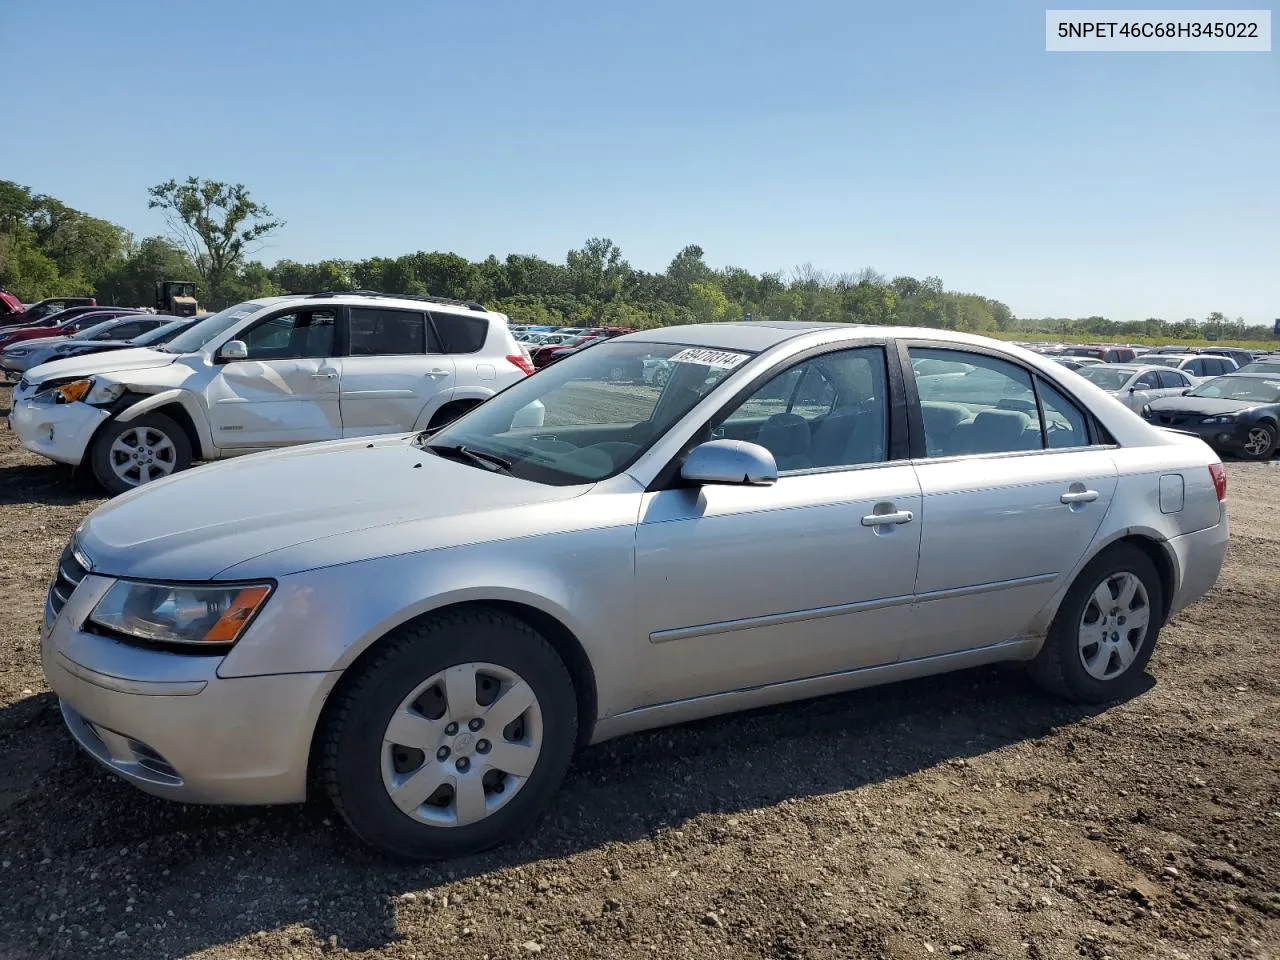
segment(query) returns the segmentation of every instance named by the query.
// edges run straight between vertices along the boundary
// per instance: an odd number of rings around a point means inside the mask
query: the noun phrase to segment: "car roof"
[[[696,345],[753,351],[762,351],[803,335],[818,332],[856,331],[874,329],[866,325],[819,322],[777,321],[740,321],[736,322],[707,323],[655,328],[627,335],[619,339],[635,341]],[[892,331],[907,328],[873,327],[879,334],[886,337],[892,336]],[[923,332],[920,328],[914,328],[916,337]],[[939,331],[927,331],[930,335]]]
[[[329,291],[314,293],[294,293],[277,296],[255,298],[245,303],[255,303],[264,306],[275,306],[290,303],[330,303],[346,306],[375,304],[422,309],[429,307],[434,310],[464,314],[479,313],[495,316],[504,316],[476,302],[440,297],[388,293],[359,290],[355,291]]]

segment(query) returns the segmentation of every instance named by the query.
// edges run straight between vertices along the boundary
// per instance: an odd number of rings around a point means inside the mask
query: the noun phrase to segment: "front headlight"
[[[1141,409],[1141,416],[1145,418],[1149,418],[1152,414],[1152,410],[1150,405],[1144,405]]]
[[[95,607],[89,621],[108,630],[146,641],[225,648],[234,644],[266,601],[274,586],[270,583],[258,583],[205,586],[170,585],[121,580],[116,582]]]
[[[1221,415],[1202,418],[1201,424],[1223,424],[1235,422],[1238,418],[1238,414],[1229,414],[1227,415]]]
[[[53,387],[51,393],[55,403],[62,404],[83,401],[90,404],[101,404],[110,403],[119,398],[124,392],[124,385],[102,382],[95,378],[84,378],[63,383]]]
[[[5,356],[16,357],[24,356],[30,353],[30,350],[25,348],[18,349],[12,348],[4,350]]]

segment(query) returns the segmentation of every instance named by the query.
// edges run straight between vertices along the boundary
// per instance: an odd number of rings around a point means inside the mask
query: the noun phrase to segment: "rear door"
[[[902,657],[906,660],[982,647],[1020,636],[1087,550],[1115,493],[1118,471],[1085,409],[1031,369],[1005,357],[976,348],[918,342],[903,347],[913,425],[912,456],[922,493],[922,536],[913,619]],[[959,375],[914,376],[915,367],[937,370],[944,365]]]
[[[1181,370],[1167,369],[1158,372],[1159,388],[1155,393],[1158,397],[1176,396],[1180,395],[1186,390],[1191,389],[1194,385],[1188,376]]]
[[[236,337],[245,343],[249,354],[244,360],[216,361],[215,372],[205,390],[215,444],[228,448],[259,448],[335,439],[341,436],[338,385],[339,370],[334,359],[338,309],[332,306],[310,309],[291,308],[270,314]]]
[[[348,308],[347,351],[341,362],[341,396],[342,436],[351,437],[411,431],[426,408],[436,406],[451,393],[456,380],[454,358],[441,352],[425,311],[377,306],[353,306]]]

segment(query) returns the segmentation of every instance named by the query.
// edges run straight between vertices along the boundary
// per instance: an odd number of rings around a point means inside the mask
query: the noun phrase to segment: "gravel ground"
[[[272,809],[190,808],[148,798],[100,770],[73,747],[41,676],[36,631],[48,575],[74,525],[100,501],[80,495],[67,472],[26,455],[0,430],[0,527],[9,545],[0,562],[0,888],[0,957],[311,957],[343,954],[396,958],[731,956],[877,958],[952,956],[1048,958],[1268,958],[1280,956],[1280,651],[1280,585],[1270,570],[1280,536],[1274,465],[1229,465],[1234,538],[1219,587],[1165,629],[1146,691],[1131,701],[1097,712],[1046,700],[1011,669],[979,670],[634,736],[584,751],[544,826],[522,843],[487,855],[427,868],[387,863],[353,843],[326,805]]]

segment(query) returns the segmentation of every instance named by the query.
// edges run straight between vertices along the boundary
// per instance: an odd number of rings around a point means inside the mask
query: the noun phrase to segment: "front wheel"
[[[354,833],[367,843],[395,857],[426,860],[468,855],[528,833],[549,805],[568,768],[577,739],[577,712],[573,684],[563,663],[547,641],[524,622],[496,611],[478,610],[429,618],[409,625],[389,636],[335,702],[326,733],[323,774],[330,797]]]
[[[1122,699],[1137,692],[1161,628],[1164,606],[1162,583],[1151,559],[1137,547],[1123,542],[1106,550],[1087,565],[1066,595],[1050,627],[1043,647],[1028,668],[1033,679],[1047,689],[1074,702],[1097,704]]]
[[[1251,460],[1268,460],[1275,454],[1277,433],[1275,427],[1268,423],[1258,423],[1250,428],[1241,452],[1243,458]]]
[[[192,461],[191,443],[182,427],[169,417],[156,413],[149,413],[128,422],[110,421],[97,433],[90,451],[90,467],[97,482],[114,496],[188,468]]]

